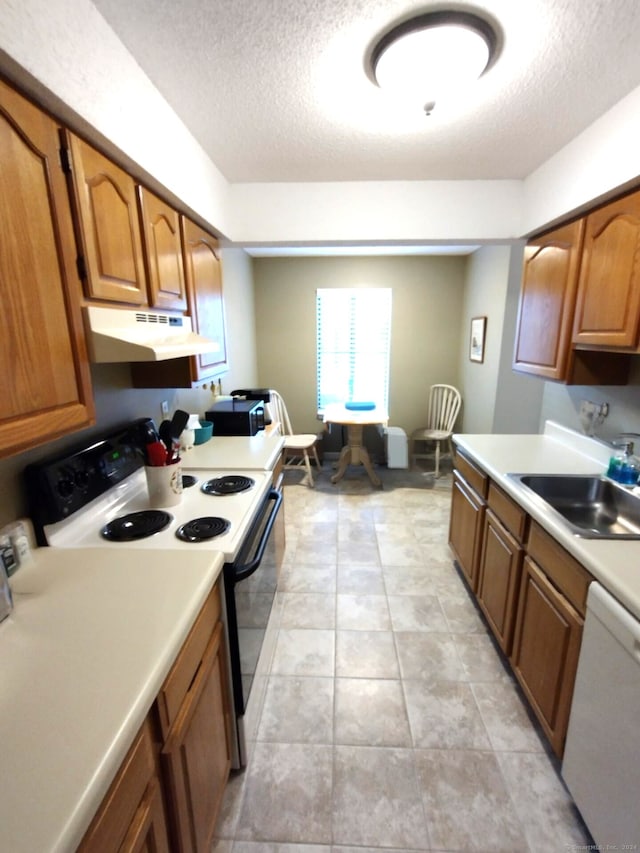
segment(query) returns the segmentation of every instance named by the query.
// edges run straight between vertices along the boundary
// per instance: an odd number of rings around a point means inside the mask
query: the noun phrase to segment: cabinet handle
[[[186,692],[189,694],[203,665],[203,659],[201,659],[196,670],[188,687]]]

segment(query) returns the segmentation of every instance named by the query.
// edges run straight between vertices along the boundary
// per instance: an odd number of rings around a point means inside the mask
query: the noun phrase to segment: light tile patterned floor
[[[424,474],[381,470],[385,488],[373,489],[363,471],[351,468],[340,485],[331,485],[327,463],[314,490],[302,485],[296,473],[289,474],[285,490],[287,551],[280,592],[278,637],[253,755],[245,772],[232,774],[216,831],[215,853],[369,853],[373,851],[484,851],[488,853],[548,853],[578,849],[591,842],[513,679],[495,649],[482,620],[454,566],[447,544],[451,475],[436,482]]]

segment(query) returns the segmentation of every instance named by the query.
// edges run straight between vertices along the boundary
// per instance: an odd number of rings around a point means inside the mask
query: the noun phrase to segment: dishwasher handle
[[[640,664],[640,621],[633,615],[601,585],[595,581],[590,584],[587,600],[587,619],[591,616],[597,618],[622,647]]]

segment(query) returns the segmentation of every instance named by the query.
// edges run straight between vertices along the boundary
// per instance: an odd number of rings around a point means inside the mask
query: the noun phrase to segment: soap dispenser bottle
[[[626,453],[620,449],[615,449],[609,460],[609,463],[606,476],[619,483],[623,464]]]
[[[638,480],[639,473],[635,458],[631,455],[633,451],[633,442],[624,441],[615,441],[611,443],[615,449],[613,454],[610,459],[607,474],[608,477],[621,484],[629,486],[635,486]]]

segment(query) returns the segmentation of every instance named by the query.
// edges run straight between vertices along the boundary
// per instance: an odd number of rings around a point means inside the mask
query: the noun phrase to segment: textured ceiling
[[[439,104],[431,116],[396,103],[372,84],[365,72],[365,56],[378,35],[412,12],[442,6],[399,0],[94,0],[95,5],[228,180],[234,182],[524,178],[640,83],[640,2],[636,0],[485,0],[474,7],[498,23],[503,42],[498,61],[476,84],[468,103],[448,110]]]

